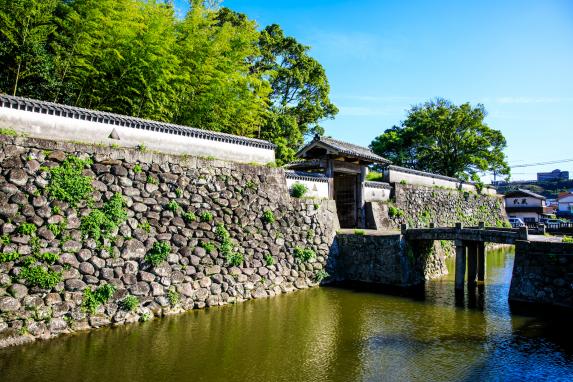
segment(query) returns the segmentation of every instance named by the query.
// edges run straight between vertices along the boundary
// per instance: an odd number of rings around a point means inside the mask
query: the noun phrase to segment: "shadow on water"
[[[421,289],[407,290],[351,284],[315,288],[273,298],[191,312],[146,323],[99,330],[13,348],[0,350],[0,380],[5,381],[174,381],[418,381],[450,381],[573,380],[573,344],[569,316],[520,315],[511,310],[507,302],[513,255],[504,251],[487,254],[487,283],[465,293],[462,303],[456,301],[452,275],[429,282]]]

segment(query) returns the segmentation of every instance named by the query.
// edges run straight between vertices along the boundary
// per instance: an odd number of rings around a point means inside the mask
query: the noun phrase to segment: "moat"
[[[404,296],[353,288],[322,287],[267,299],[197,311],[145,323],[97,330],[0,350],[1,381],[221,381],[334,381],[423,380],[427,381],[520,380],[573,380],[573,337],[569,317],[545,318],[540,315],[524,316],[511,311],[507,299],[514,255],[507,251],[492,251],[487,254],[487,279],[485,287],[472,297],[466,295],[462,305],[456,305],[454,290],[453,261],[449,262],[450,275],[428,283],[424,291],[414,296]]]

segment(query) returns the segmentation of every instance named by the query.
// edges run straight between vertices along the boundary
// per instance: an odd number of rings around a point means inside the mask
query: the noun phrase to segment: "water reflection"
[[[453,272],[442,279],[428,283],[422,294],[412,296],[392,295],[356,289],[320,288],[270,299],[199,311],[148,323],[101,330],[0,351],[1,381],[163,381],[343,381],[416,380],[433,381],[514,380],[573,380],[573,348],[570,328],[566,316],[560,320],[512,315],[506,302],[513,259],[512,253],[500,251],[487,254],[486,284],[465,292],[462,305],[456,306]]]

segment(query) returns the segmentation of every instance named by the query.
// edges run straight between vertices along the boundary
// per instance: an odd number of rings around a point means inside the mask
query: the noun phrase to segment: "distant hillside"
[[[560,192],[566,192],[573,188],[573,180],[567,180],[569,181],[546,182],[536,182],[532,181],[520,182],[512,182],[496,186],[499,194],[504,194],[512,190],[519,188],[526,189],[552,199],[556,198]]]

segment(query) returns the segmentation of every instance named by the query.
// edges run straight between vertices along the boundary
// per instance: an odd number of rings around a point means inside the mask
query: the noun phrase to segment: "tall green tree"
[[[500,131],[491,128],[483,121],[487,114],[483,105],[479,104],[473,108],[468,102],[458,106],[444,99],[437,99],[413,107],[408,111],[407,118],[398,126],[392,127],[374,139],[370,146],[375,153],[385,157],[398,165],[464,179],[478,180],[480,172],[490,171],[509,176],[510,170],[503,151],[506,146],[506,140]]]
[[[52,59],[47,50],[47,42],[54,30],[53,15],[59,0],[0,0],[0,66],[0,91],[16,95],[23,95],[38,98],[45,98],[53,83],[51,75]]]
[[[330,86],[324,69],[320,63],[309,55],[309,47],[299,43],[294,37],[285,36],[280,26],[273,24],[261,31],[259,41],[261,54],[253,69],[269,80],[272,88],[270,114],[262,133],[263,138],[271,140],[278,146],[277,155],[279,162],[287,162],[293,159],[296,151],[303,142],[305,135],[325,132],[318,123],[323,119],[332,118],[337,114],[338,110],[329,98]]]
[[[257,136],[265,120],[268,104],[269,84],[259,75],[251,71],[251,59],[260,53],[257,46],[258,36],[255,23],[247,19],[229,19],[214,9],[206,7],[201,1],[194,0],[190,10],[178,28],[177,52],[180,59],[180,70],[184,78],[180,91],[179,105],[175,120],[179,123],[201,128],[252,137]]]

